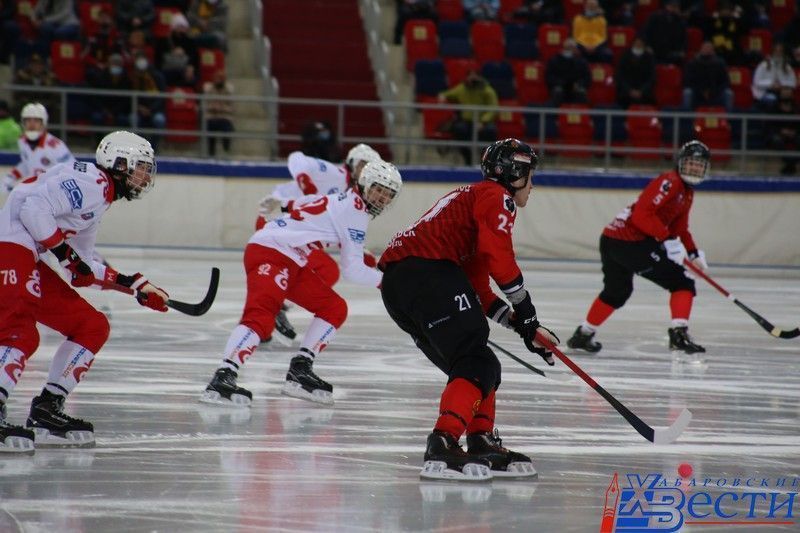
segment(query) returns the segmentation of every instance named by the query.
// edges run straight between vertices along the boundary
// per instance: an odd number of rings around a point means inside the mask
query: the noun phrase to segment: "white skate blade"
[[[35,443],[36,447],[43,448],[68,447],[78,448],[91,447],[95,447],[95,439],[93,431],[68,431],[63,438],[52,434],[49,430],[42,428],[28,428],[35,432]]]
[[[490,481],[494,475],[487,466],[475,463],[469,463],[464,466],[461,471],[449,469],[444,461],[426,461],[420,474],[420,478],[432,480],[448,480],[477,482]]]
[[[237,407],[249,407],[252,402],[250,398],[240,394],[232,394],[230,400],[222,397],[217,391],[205,390],[199,399],[201,403],[211,404],[220,406]]]
[[[443,483],[435,481],[421,481],[419,486],[421,495],[424,502],[429,503],[446,503],[448,496],[459,497],[464,503],[484,503],[489,501],[492,495],[493,487],[491,483]]]
[[[538,479],[538,474],[531,462],[513,462],[508,465],[507,470],[492,470],[492,475],[497,478],[510,479]]]
[[[0,453],[10,453],[33,454],[35,450],[34,440],[19,436],[8,436],[4,441],[0,442]]]
[[[311,392],[306,391],[301,385],[293,381],[286,381],[282,390],[282,394],[295,398],[301,399],[324,405],[333,405],[334,401],[331,393],[320,389],[317,389]]]

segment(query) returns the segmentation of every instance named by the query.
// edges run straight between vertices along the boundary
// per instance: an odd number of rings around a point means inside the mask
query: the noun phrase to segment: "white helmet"
[[[98,166],[116,175],[125,175],[125,180],[117,180],[117,184],[123,184],[123,190],[121,195],[130,200],[139,198],[153,188],[156,167],[154,151],[149,141],[138,135],[127,131],[115,131],[105,136],[100,142],[96,151],[96,161]]]
[[[358,165],[361,161],[367,162],[378,161],[382,160],[380,156],[373,148],[363,143],[361,143],[351,148],[348,152],[345,161],[345,163],[351,173],[355,173]]]
[[[392,164],[381,160],[366,163],[363,168],[358,179],[358,188],[361,196],[367,206],[367,212],[374,217],[380,214],[398,195],[402,186],[401,176],[397,168]]]
[[[25,104],[21,112],[21,118],[24,127],[24,119],[40,119],[42,122],[42,129],[31,130],[25,129],[24,133],[27,139],[31,141],[35,141],[46,131],[48,124],[48,113],[44,105],[37,102]]]

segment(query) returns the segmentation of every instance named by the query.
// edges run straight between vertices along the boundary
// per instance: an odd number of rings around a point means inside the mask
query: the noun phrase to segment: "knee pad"
[[[333,296],[324,308],[316,313],[316,316],[326,321],[338,329],[340,328],[347,318],[348,310],[346,301],[340,296],[334,293],[335,299]]]
[[[605,303],[615,309],[621,308],[627,301],[633,293],[633,287],[632,285],[623,289],[618,289],[612,292],[605,287],[598,297]]]
[[[485,346],[480,350],[464,356],[460,358],[453,364],[449,377],[449,381],[458,378],[463,378],[473,383],[481,389],[483,398],[485,398],[494,390],[499,386],[501,369],[500,364],[496,356],[489,348]]]
[[[88,315],[84,321],[79,331],[70,338],[70,340],[84,347],[95,354],[99,351],[108,339],[110,332],[110,325],[106,316],[101,312],[94,310],[94,312]]]
[[[38,348],[40,341],[40,336],[35,324],[35,323],[23,328],[22,331],[17,334],[15,338],[4,341],[0,344],[4,344],[20,350],[25,354],[26,358],[30,357]]]

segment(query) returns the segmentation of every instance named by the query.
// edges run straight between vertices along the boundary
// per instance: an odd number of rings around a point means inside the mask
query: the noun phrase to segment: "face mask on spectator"
[[[632,52],[635,56],[639,56],[643,55],[644,51],[645,51],[643,47],[634,47],[632,48]]]
[[[148,65],[148,60],[145,58],[141,57],[136,59],[135,64],[136,68],[139,70],[143,71],[147,69]]]
[[[115,76],[118,76],[122,74],[123,69],[121,66],[117,65],[113,65],[109,67],[109,69],[110,73]]]
[[[572,50],[562,50],[561,55],[566,58],[570,58],[574,55],[573,54]]]

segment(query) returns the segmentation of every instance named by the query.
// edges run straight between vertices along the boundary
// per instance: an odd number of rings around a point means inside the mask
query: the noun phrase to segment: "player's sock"
[[[457,378],[450,381],[441,396],[439,411],[439,416],[435,425],[434,430],[443,431],[453,436],[457,441],[469,425],[477,411],[482,398],[481,390],[471,382],[463,378]]]
[[[0,401],[6,399],[12,392],[26,366],[27,356],[19,349],[7,346],[0,346],[0,390],[5,397],[0,397]]]
[[[219,368],[227,368],[237,373],[249,357],[253,354],[260,342],[260,338],[255,331],[246,326],[239,324],[231,333],[226,344],[224,356]]]
[[[300,345],[300,352],[304,350],[312,354],[311,357],[313,359],[315,355],[320,353],[336,336],[337,330],[332,324],[318,317],[314,317],[308,327]]]
[[[476,413],[467,426],[466,433],[469,434],[484,432],[490,432],[494,429],[495,407],[495,391],[493,390],[488,396],[481,401]]]
[[[687,290],[680,290],[671,293],[670,298],[670,308],[673,327],[679,327],[688,326],[689,319],[693,302],[693,295],[691,291]]]
[[[614,308],[597,297],[592,304],[587,314],[585,324],[589,326],[595,330],[607,320],[615,310]]]
[[[36,445],[40,447],[87,447],[94,446],[95,441],[92,424],[86,421],[72,417],[63,412],[65,396],[54,394],[45,389],[41,394],[33,399],[26,426],[35,433]]]
[[[96,355],[79,344],[67,340],[62,343],[57,350],[51,363],[48,375],[48,382],[45,386],[46,390],[57,395],[67,395],[73,391],[85,372],[89,370]]]

